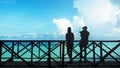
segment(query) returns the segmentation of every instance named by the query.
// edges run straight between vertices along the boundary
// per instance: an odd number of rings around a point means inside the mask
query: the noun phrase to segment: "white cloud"
[[[118,18],[116,17],[120,15],[119,10],[120,12],[119,6],[113,5],[110,0],[74,0],[74,7],[77,8],[78,12],[78,13],[80,16],[82,12],[83,17],[84,17],[86,22],[84,23],[89,27],[90,27],[91,34],[92,32],[95,36],[96,33],[97,37],[99,35],[103,36],[111,33],[115,33],[116,31],[118,34],[120,29],[118,27],[116,30],[115,26],[117,22]]]
[[[84,23],[84,18],[83,17],[73,16],[73,18],[74,19],[70,20],[63,18],[57,19],[53,19],[53,23],[56,25],[57,29],[58,32],[54,34],[55,38],[56,36],[65,35],[66,31],[67,33],[67,28],[70,27],[72,28],[72,32],[74,32],[76,40],[77,38],[78,40],[78,34],[79,36],[78,32],[79,33],[81,27],[86,26],[85,21]],[[76,32],[77,32],[77,33],[76,34]],[[57,34],[59,35],[56,35]]]
[[[118,33],[120,34],[120,27],[118,29],[117,27],[113,29],[113,33],[115,34],[119,34]]]
[[[35,37],[39,34],[35,33],[29,33],[28,35],[32,36],[32,38],[37,38]]]
[[[56,26],[57,27],[57,31],[59,31],[56,34],[54,34],[55,36],[65,35],[66,32],[67,32],[67,28],[70,27],[72,28],[72,32],[74,32],[74,34],[76,34],[75,37],[76,39],[78,39],[78,36],[79,34],[77,34],[77,33],[79,33],[81,27],[86,26],[85,22],[84,22],[83,17],[73,16],[73,19],[72,20],[69,20],[64,18],[60,18],[60,19],[53,19],[53,22]],[[59,34],[59,35],[56,35],[56,34]],[[78,32],[76,33],[76,32]]]
[[[70,20],[64,18],[56,19],[53,20],[54,24],[56,24],[57,27],[59,32],[62,34],[65,34],[67,31],[67,27],[71,26],[74,30],[75,35],[76,33],[77,38],[78,38],[79,33],[77,33],[80,29],[80,28],[84,26],[88,26],[91,36],[91,39],[100,39],[100,37],[107,37],[106,39],[111,37],[112,38],[114,37],[115,39],[116,35],[120,35],[117,33],[120,33],[120,28],[117,27],[116,29],[116,25],[119,25],[118,22],[120,15],[120,8],[119,8],[120,6],[113,5],[110,0],[73,0],[74,4],[74,7],[77,8],[78,13],[77,13],[78,15],[77,16],[73,16],[73,18],[74,19]]]
[[[81,12],[82,12],[86,19],[90,22],[92,23],[90,24],[96,24],[100,26],[100,25],[104,25],[103,24],[113,20],[114,19],[115,19],[117,12],[118,8],[112,5],[110,1],[108,0],[90,0],[92,1],[88,0],[84,0],[86,1],[80,0],[74,0],[74,7],[78,9],[79,14],[81,14]]]
[[[73,28],[71,23],[69,22],[71,21],[64,18],[60,18],[62,19],[53,19],[53,22],[57,27],[60,32],[61,35],[64,35],[66,32],[68,27],[69,27]]]
[[[56,38],[54,39],[58,38],[58,36],[56,32],[53,33],[53,38]]]
[[[73,24],[78,27],[81,27],[86,26],[86,25],[83,19],[77,16],[73,16]]]

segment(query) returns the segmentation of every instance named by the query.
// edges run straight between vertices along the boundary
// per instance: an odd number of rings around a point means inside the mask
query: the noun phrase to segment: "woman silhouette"
[[[72,28],[68,27],[66,35],[67,48],[67,53],[70,59],[71,62],[72,60],[72,51],[73,47],[74,43],[73,45],[74,39],[74,35],[71,31],[71,29]]]

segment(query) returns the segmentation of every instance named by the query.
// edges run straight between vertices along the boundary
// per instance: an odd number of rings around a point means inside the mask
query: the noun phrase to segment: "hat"
[[[87,29],[87,26],[85,26],[81,28],[86,29]]]

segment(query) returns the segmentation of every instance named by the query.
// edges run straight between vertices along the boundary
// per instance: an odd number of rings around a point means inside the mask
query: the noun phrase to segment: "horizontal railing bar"
[[[11,57],[9,57],[4,57],[1,59],[7,59]],[[22,58],[27,59],[32,59],[27,57],[22,57]],[[56,58],[58,57],[53,57],[51,58],[60,59],[60,57]],[[91,57],[87,57],[87,59],[94,59]],[[63,59],[70,59],[68,58],[64,57],[66,58]],[[38,58],[32,58],[35,59],[40,59]],[[113,59],[111,58],[105,58],[108,59]],[[18,58],[13,58],[16,59],[20,59]],[[49,58],[45,58],[43,59],[47,59]],[[99,59],[101,58],[97,58],[95,59]],[[116,59],[120,59],[120,58],[116,58]],[[75,58],[78,59],[80,58]]]
[[[0,42],[55,42],[64,41],[66,40],[0,40]],[[87,42],[93,42],[91,41],[98,42],[120,42],[120,40],[90,40]],[[81,40],[74,40],[74,42],[79,42]]]

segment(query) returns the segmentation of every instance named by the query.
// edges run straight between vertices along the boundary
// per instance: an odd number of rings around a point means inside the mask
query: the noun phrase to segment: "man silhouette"
[[[88,43],[88,38],[90,33],[87,31],[87,27],[85,26],[81,29],[83,29],[80,33],[81,38],[80,43],[80,61],[82,61],[82,57],[86,63],[86,50]],[[84,51],[84,57],[82,54]]]
[[[74,39],[74,35],[71,31],[71,27],[68,27],[66,35],[67,48],[67,53],[70,59],[70,63],[72,60],[72,52]]]

